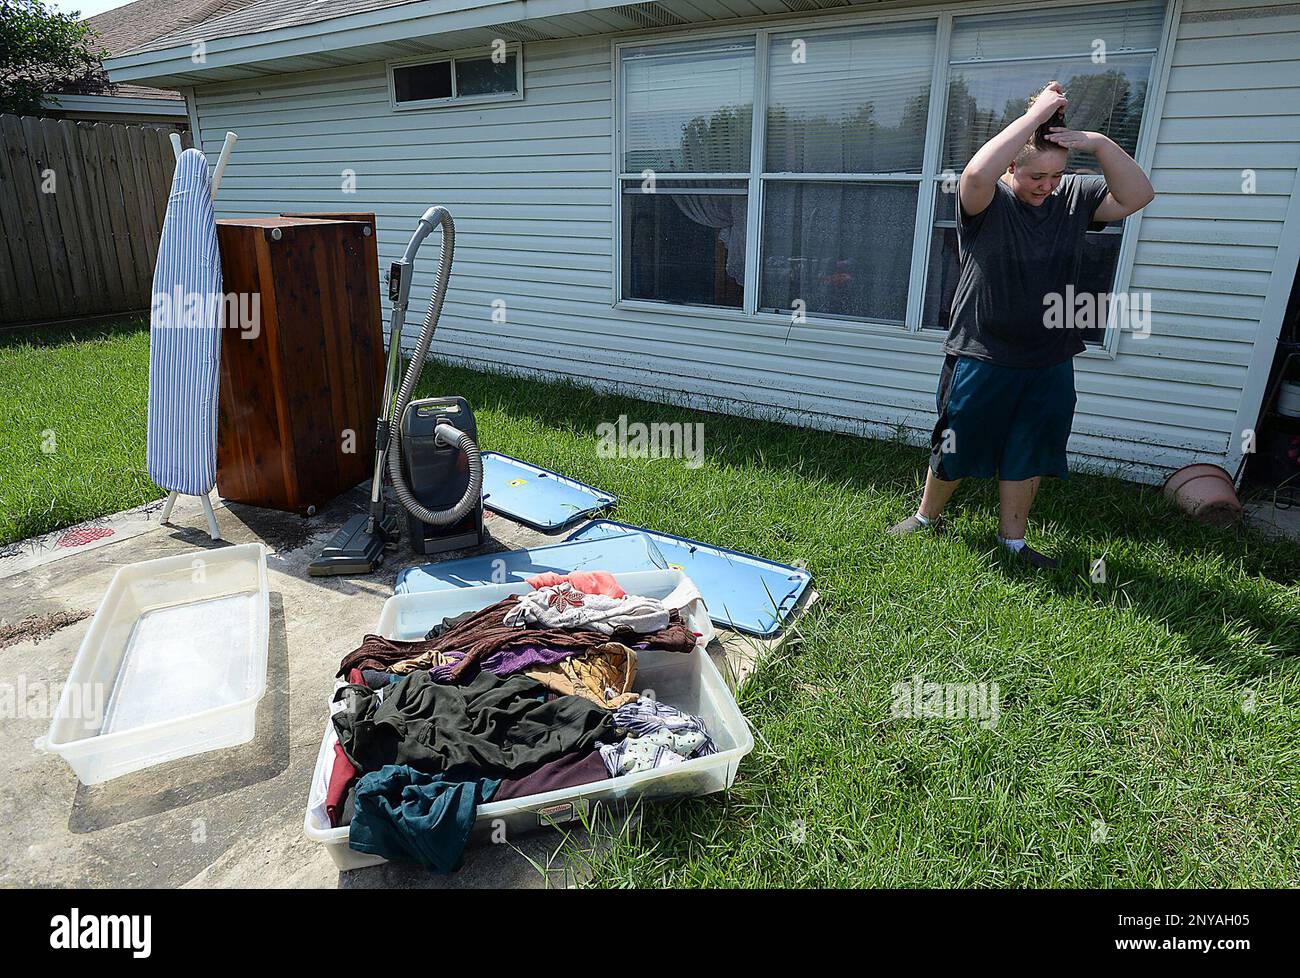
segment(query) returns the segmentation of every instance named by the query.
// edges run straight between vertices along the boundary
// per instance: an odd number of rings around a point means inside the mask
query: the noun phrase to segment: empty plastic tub
[[[596,805],[628,804],[636,801],[702,795],[724,790],[733,783],[741,759],[753,749],[752,734],[733,697],[707,652],[698,647],[691,653],[638,651],[637,690],[652,690],[660,701],[701,717],[719,752],[669,767],[600,781],[583,786],[479,805],[471,845],[489,836],[501,825],[509,836],[579,820]],[[400,595],[387,600],[375,631],[387,638],[406,640],[419,638],[444,618],[485,607],[509,595],[532,590],[525,582]],[[352,850],[348,843],[349,829],[316,821],[309,801],[303,829],[308,838],[324,844],[340,871],[385,863],[384,858]],[[626,592],[664,598],[685,578],[680,571],[646,571],[614,575]],[[327,775],[334,758],[328,720],[312,783]],[[701,607],[686,616],[687,624],[706,638],[715,634],[706,609]]]
[[[95,784],[174,759],[248,742],[254,737],[256,707],[266,688],[269,606],[265,548],[257,543],[125,565],[116,572],[77,654],[48,733],[35,746],[61,755],[84,784]]]

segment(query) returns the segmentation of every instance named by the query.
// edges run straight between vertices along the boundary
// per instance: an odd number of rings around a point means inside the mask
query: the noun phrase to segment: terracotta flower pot
[[[1242,508],[1229,473],[1216,464],[1198,463],[1183,467],[1169,476],[1161,490],[1162,494],[1198,522],[1221,527],[1230,526],[1241,520]]]

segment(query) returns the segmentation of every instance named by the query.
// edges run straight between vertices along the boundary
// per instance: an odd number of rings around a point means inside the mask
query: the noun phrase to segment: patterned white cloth
[[[643,696],[637,700],[620,707],[612,714],[616,732],[625,732],[629,735],[622,741],[612,744],[597,744],[602,758],[611,777],[672,766],[688,759],[714,754],[718,751],[700,718]]]
[[[222,319],[222,277],[207,162],[200,150],[187,149],[177,161],[156,262],[151,303],[150,356],[146,464],[149,477],[164,490],[204,496],[215,486],[220,347]]]
[[[625,626],[642,635],[666,628],[669,623],[668,607],[658,599],[635,595],[618,598],[583,592],[566,583],[542,588],[521,595],[518,603],[507,612],[503,620],[504,624],[517,627],[529,626],[554,629],[586,629],[609,635],[618,627]]]
[[[618,743],[599,746],[601,756],[609,773],[613,777],[672,766],[682,763],[685,758],[672,732],[660,731],[647,737],[628,738]]]
[[[687,714],[671,706],[644,696],[619,708],[612,714],[616,730],[626,730],[631,736],[642,736],[664,729],[677,733],[685,733],[690,731],[705,732],[704,721],[698,716]],[[706,733],[708,749],[701,752],[705,754],[715,753],[716,749]]]

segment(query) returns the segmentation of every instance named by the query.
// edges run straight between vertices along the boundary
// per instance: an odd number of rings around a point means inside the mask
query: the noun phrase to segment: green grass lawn
[[[431,363],[422,393],[461,393],[473,404],[483,444],[618,493],[618,518],[808,567],[822,596],[783,648],[761,664],[739,695],[757,743],[729,794],[654,806],[628,828],[578,854],[600,885],[1300,886],[1300,546],[1192,524],[1146,487],[1088,475],[1045,485],[1029,529],[1031,543],[1063,559],[1060,571],[1039,576],[1010,565],[995,553],[996,501],[992,486],[971,484],[958,495],[948,538],[887,539],[882,531],[914,508],[926,455],[913,447],[700,413],[553,384],[497,377]],[[157,497],[143,471],[146,336],[121,328],[74,342],[0,348],[0,392],[20,421],[2,436],[6,540]],[[633,422],[704,422],[705,465],[692,469],[678,461],[604,459],[597,456],[596,426],[624,414]],[[917,675],[930,683],[998,683],[1000,720],[988,730],[971,720],[894,718],[892,687]],[[54,428],[68,455],[41,456],[36,434]],[[1107,583],[1091,583],[1088,566],[1099,556],[1106,560]]]
[[[0,439],[0,546],[141,504],[166,494],[149,480],[145,470],[146,403],[148,387],[148,327],[144,321],[130,320],[118,323],[0,332],[0,415],[5,419]]]

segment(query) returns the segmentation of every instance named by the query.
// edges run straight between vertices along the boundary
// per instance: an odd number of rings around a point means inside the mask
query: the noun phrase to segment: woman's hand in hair
[[[984,144],[972,157],[964,169],[959,182],[959,204],[965,216],[974,216],[984,211],[991,203],[999,181],[1022,148],[1036,137],[1036,133],[1058,114],[1063,112],[1068,102],[1059,83],[1052,81],[1033,98],[1026,113],[1013,121]]]
[[[1069,151],[1079,151],[1094,153],[1101,147],[1110,141],[1107,137],[1098,132],[1074,130],[1062,127],[1053,127],[1043,138]]]
[[[1064,90],[1057,81],[1052,81],[1039,92],[1031,101],[1026,113],[1033,118],[1040,124],[1052,118],[1059,112],[1063,112],[1068,106],[1068,99]]]

